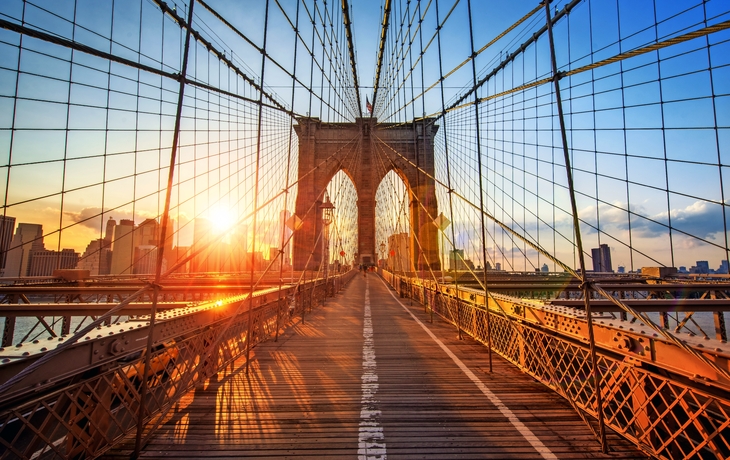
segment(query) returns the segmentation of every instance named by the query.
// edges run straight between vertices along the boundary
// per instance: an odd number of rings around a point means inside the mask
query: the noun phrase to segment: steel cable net
[[[59,282],[111,290],[102,294],[67,294],[39,289],[28,295],[3,293],[3,303],[31,302],[36,308],[58,302],[78,302],[87,313],[3,313],[2,352],[25,343],[39,359],[31,366],[4,357],[0,410],[0,458],[97,456],[126,434],[136,431],[146,439],[179,396],[258,342],[277,335],[281,325],[310,308],[326,291],[292,272],[283,286],[282,269],[291,265],[291,228],[298,181],[298,143],[294,128],[299,117],[315,117],[326,122],[351,121],[360,114],[340,4],[317,1],[256,2],[232,14],[219,1],[10,1],[0,3],[0,181],[3,199],[0,226],[0,257],[4,288],[36,289],[41,283],[58,290]],[[76,363],[76,371],[57,372],[58,361],[47,363],[74,345],[86,346],[104,334],[134,334],[138,327],[147,349],[122,347],[98,357],[115,365]],[[210,308],[228,309],[227,322],[195,326],[207,332],[188,338],[145,333],[157,321],[170,325],[174,315],[151,314],[156,304],[159,309],[194,307],[202,313],[189,320],[198,323]],[[351,251],[354,235],[350,220],[355,196],[338,186],[337,248]],[[43,402],[19,408],[28,418],[13,416],[12,405],[23,406],[23,379],[35,379],[48,391]],[[93,410],[83,405],[96,398],[104,403]],[[39,417],[47,430],[36,430]],[[272,303],[273,278],[278,289]]]
[[[579,214],[586,249],[609,243],[614,263],[629,272],[645,266],[692,266],[698,258],[710,260],[713,269],[727,258],[726,225],[724,217],[724,118],[727,35],[722,25],[728,9],[719,3],[718,2],[647,3],[640,12],[628,4],[597,5],[592,2],[552,2],[555,13],[570,8],[554,25],[558,70],[567,74],[560,81]],[[440,203],[447,202],[448,181],[469,203],[479,203],[476,128],[480,130],[484,203],[488,213],[573,268],[578,268],[554,91],[552,87],[548,37],[544,30],[535,40],[530,37],[545,25],[542,9],[474,58],[478,85],[472,82],[469,42],[462,30],[468,29],[466,5],[455,1],[424,5],[394,4],[393,15],[404,27],[391,29],[379,87],[384,93],[376,102],[375,112],[382,121],[404,122],[421,116],[447,114],[439,120],[437,167]],[[548,261],[497,231],[491,231],[490,259],[511,270],[533,270]],[[721,28],[657,50],[645,49],[720,24]],[[454,218],[473,229],[464,204],[458,204]],[[475,26],[475,48],[491,39]],[[472,5],[472,16],[483,22],[482,5]],[[465,238],[473,239],[478,231],[460,229]],[[469,249],[470,258],[481,261],[479,251]],[[622,54],[641,49],[643,53],[622,59]],[[453,170],[447,177],[446,155]],[[473,101],[479,99],[477,122]],[[560,268],[549,262],[551,271]]]
[[[633,273],[644,267],[676,267],[680,272],[728,274],[728,250],[725,187],[727,180],[726,150],[727,60],[727,7],[719,2],[650,2],[639,8],[621,1],[609,3],[553,1],[555,49],[570,161],[587,271]],[[388,30],[375,113],[383,121],[401,123],[427,116],[437,117],[436,172],[438,205],[454,224],[452,245],[476,266],[523,272],[580,270],[550,58],[550,47],[543,9],[517,11],[503,21],[517,25],[499,38],[486,35],[484,5],[472,4],[474,52],[470,47],[467,4],[448,2],[394,3],[391,21],[402,25]],[[481,252],[481,202],[487,218],[486,260]]]
[[[730,8],[725,1],[559,0],[546,7],[525,0],[507,12],[481,2],[436,0],[427,2],[386,1],[372,114],[382,124],[373,132],[372,161],[383,180],[376,185],[376,249],[389,271],[413,277],[422,289],[411,293],[478,339],[492,343],[495,350],[553,388],[578,409],[605,422],[651,454],[668,458],[728,456],[728,373],[719,354],[709,360],[695,339],[721,333],[725,313],[642,313],[603,285],[616,271],[632,281],[643,267],[675,267],[694,276],[676,282],[687,283],[729,272],[726,189],[730,127]],[[121,324],[129,318],[116,309],[126,303],[157,303],[160,287],[170,288],[178,278],[224,280],[253,292],[259,275],[270,271],[281,289],[283,268],[289,262],[299,168],[296,126],[303,117],[341,124],[363,116],[346,1],[252,2],[242,12],[212,0],[10,1],[0,2],[0,184],[4,193],[0,226],[0,263],[5,285],[27,286],[56,282],[55,269],[88,269],[95,283],[131,283],[133,295],[112,291],[91,295],[39,292],[30,297],[7,290],[3,303],[68,299],[108,305],[69,322],[49,314],[20,325],[10,313],[3,318],[3,347],[45,339],[82,338],[89,325]],[[54,393],[53,398],[0,414],[0,441],[10,456],[94,456],[134,428],[127,425],[145,405],[137,393],[144,356]],[[283,300],[267,291],[260,297],[261,312],[198,335],[146,348],[155,376],[144,382],[158,414],[215,367],[224,365],[279,328]],[[597,357],[577,337],[545,335],[540,328],[558,321],[516,292],[504,295],[486,290],[491,279],[537,271],[561,286],[536,295],[544,300],[609,300],[616,308],[600,318],[647,331],[651,347],[620,334]],[[327,251],[327,266],[354,262],[358,241],[357,192],[349,175],[357,171],[361,146],[354,138],[348,156],[325,189],[335,208],[334,220],[314,240]],[[420,202],[415,190],[434,182],[437,208],[426,220],[439,220],[440,266],[417,270],[425,244],[411,227],[414,209],[427,214],[433,202]],[[414,122],[436,130],[433,172],[378,132]],[[657,338],[698,359],[696,376],[668,366],[682,378],[671,380],[621,360],[624,352],[651,359],[664,356]],[[117,385],[136,390],[105,401],[129,416],[107,431],[100,412],[84,417],[83,399]],[[59,409],[48,416],[78,424],[81,434],[66,435],[60,422],[41,447],[28,439],[35,424],[16,414],[41,414],[45,404]],[[301,285],[287,292],[286,302],[303,315],[321,292]],[[174,293],[159,295],[160,300],[212,307],[220,299]],[[599,372],[611,391],[602,417],[595,373]],[[678,293],[648,288],[631,293],[639,300]],[[528,310],[542,321],[538,328],[517,329],[513,315],[524,325]],[[484,308],[465,309],[460,301],[481,297]],[[693,295],[723,299],[728,288]],[[639,406],[653,417],[650,423],[633,411]],[[243,296],[227,303],[240,313]],[[457,272],[470,274],[472,283],[463,282]]]
[[[650,353],[614,331],[597,358],[564,342],[553,344],[547,335],[519,332],[514,323],[532,314],[551,325],[553,313],[540,313],[520,296],[536,297],[560,305],[558,297],[576,299],[583,306],[585,295],[617,309],[596,315],[602,327],[619,327],[660,337],[693,357],[681,366],[712,369],[705,378],[728,382],[728,369],[700,350],[707,345],[724,354],[726,305],[717,304],[718,311],[636,310],[624,299],[725,299],[728,269],[727,182],[728,72],[730,9],[722,2],[607,2],[566,0],[537,5],[528,3],[508,13],[474,1],[392,2],[382,60],[378,62],[374,113],[381,121],[403,126],[414,120],[429,120],[438,127],[435,142],[437,212],[448,219],[439,234],[443,269],[452,274],[414,272],[420,287],[448,282],[438,293],[452,295],[452,301],[404,286],[405,278],[391,278],[397,290],[406,289],[448,319],[552,387],[574,403],[631,438],[653,455],[670,458],[711,458],[730,455],[725,423],[711,414],[727,414],[728,400],[715,400],[709,387],[687,399],[678,395],[687,388],[681,383],[658,383],[649,374],[636,374],[606,356],[615,347],[632,356]],[[720,284],[722,292],[641,289],[626,291],[610,283],[638,281],[643,267],[644,277],[682,286],[700,281]],[[515,288],[507,298],[487,288],[522,275],[545,284],[570,285],[571,275],[578,280],[573,295],[558,288]],[[593,373],[606,380],[604,405],[595,399],[596,387],[575,376]],[[648,409],[651,428],[626,409],[634,403]],[[482,305],[488,303],[498,320],[490,337]],[[379,151],[407,157],[396,145],[383,144]],[[454,298],[482,302],[471,311]],[[384,215],[398,212],[397,202]],[[576,383],[561,389],[564,380]]]
[[[0,11],[2,22],[2,119],[3,233],[2,261],[5,278],[48,277],[58,268],[86,268],[94,275],[146,277],[154,274],[167,187],[186,34],[188,3],[147,1],[98,3],[78,0],[70,2],[3,2]],[[202,246],[214,246],[176,268],[175,273],[234,272],[245,268],[233,262],[247,252],[260,253],[269,260],[269,248],[279,248],[282,229],[280,210],[292,210],[296,194],[297,142],[291,128],[298,113],[336,122],[354,119],[356,108],[339,9],[317,3],[255,5],[245,16],[222,18],[213,2],[196,4],[184,84],[170,203],[163,274]],[[275,29],[276,40],[293,46],[266,46],[263,65],[261,57],[266,41],[271,39]]]

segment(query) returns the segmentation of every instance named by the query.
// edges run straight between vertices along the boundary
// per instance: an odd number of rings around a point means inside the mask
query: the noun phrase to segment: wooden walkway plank
[[[488,373],[486,348],[468,338],[459,341],[454,326],[437,321],[430,325],[421,305],[398,302],[378,276],[356,277],[344,291],[285,332],[277,342],[268,341],[254,348],[250,374],[244,375],[242,361],[181,400],[172,419],[158,431],[142,453],[143,458],[358,458],[440,459],[459,458],[514,459],[645,458],[631,444],[610,432],[611,454],[601,455],[599,443],[566,401],[494,354],[494,373]],[[505,409],[498,408],[410,315],[415,315],[434,335],[518,420],[533,439],[533,445],[505,416]],[[107,454],[107,458],[128,458],[133,443],[129,442]],[[534,441],[544,446],[543,456],[533,447]]]

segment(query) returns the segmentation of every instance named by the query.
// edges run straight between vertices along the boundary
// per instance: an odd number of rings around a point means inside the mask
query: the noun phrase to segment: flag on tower
[[[369,101],[367,95],[366,97],[366,108],[368,112],[372,115],[373,108],[371,103]]]

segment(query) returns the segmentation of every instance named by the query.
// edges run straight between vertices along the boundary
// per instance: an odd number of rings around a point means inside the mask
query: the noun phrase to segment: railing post
[[[16,316],[7,316],[5,319],[1,347],[7,347],[12,346],[15,330],[16,320]]]
[[[458,288],[457,284],[456,293],[454,298],[456,303],[456,317],[457,335],[459,340],[463,339],[462,333],[461,322],[461,301],[459,295]]]
[[[62,319],[61,335],[66,335],[70,334],[71,318],[71,316],[64,316]]]
[[[727,333],[726,324],[724,316],[724,312],[720,311],[713,312],[715,326],[716,338],[726,343],[727,339]]]
[[[281,277],[281,270],[280,268],[279,279],[279,284],[278,288],[277,295],[275,327],[275,342],[278,342],[279,328],[280,314],[281,308],[282,298],[281,294],[283,281]],[[283,266],[283,259],[282,264]]]
[[[435,294],[432,290],[430,296],[431,299],[430,306],[430,316],[429,320],[431,324],[432,322],[433,324],[434,306],[436,303],[437,298],[436,300]]]

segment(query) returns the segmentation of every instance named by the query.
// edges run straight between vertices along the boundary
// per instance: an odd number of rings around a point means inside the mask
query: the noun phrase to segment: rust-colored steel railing
[[[124,278],[95,277],[81,282],[63,282],[57,279],[51,279],[0,286],[0,318],[3,322],[0,331],[0,347],[9,347],[18,343],[55,338],[75,333],[97,317],[103,315],[114,305],[125,300],[132,295],[136,295],[136,299],[106,321],[107,325],[123,323],[130,317],[149,315],[154,294],[152,290],[140,294],[139,290],[146,286],[147,280]],[[197,276],[193,278],[170,278],[158,290],[159,301],[156,309],[163,311],[175,310],[246,293],[251,289],[242,282],[240,275],[221,275],[215,276]],[[263,274],[259,289],[279,285],[280,278]]]
[[[730,457],[730,382],[705,365],[695,362],[690,367],[691,357],[642,329],[642,324],[614,318],[596,323],[597,365],[602,379],[601,392],[605,425],[633,442],[650,456],[666,459],[705,459],[726,458]],[[422,281],[416,282],[384,272],[384,278],[399,292],[424,304],[426,308],[482,343],[487,344],[487,304],[491,317],[491,338],[494,351],[570,401],[575,408],[594,419],[598,416],[596,390],[590,377],[592,366],[586,335],[586,318],[561,307],[540,306],[538,302],[495,294],[485,302],[484,291],[460,287],[458,294],[452,286],[434,286]],[[711,347],[717,340],[708,338],[691,341],[694,346],[723,369],[728,367],[727,350]]]
[[[132,337],[130,331],[109,336],[100,334],[90,339],[91,345],[85,349],[77,347],[84,355],[89,354],[91,363],[98,357],[98,365],[77,365],[77,371],[64,374],[61,378],[34,380],[40,373],[31,374],[29,378],[34,384],[20,385],[9,394],[0,396],[0,459],[92,458],[98,456],[136,430],[141,400],[145,402],[146,412],[144,439],[148,438],[161,423],[173,416],[171,409],[182,396],[209,377],[230,365],[244,354],[248,342],[252,345],[274,338],[277,326],[282,327],[325,299],[325,288],[331,296],[353,276],[349,273],[331,278],[328,283],[318,279],[282,290],[282,295],[271,293],[254,298],[250,329],[248,311],[238,313],[231,322],[231,316],[241,300],[219,301],[210,308],[201,307],[198,311],[158,313],[155,331],[143,331],[142,337],[151,332],[156,338],[147,373],[143,375],[144,349],[128,352],[133,345],[125,344],[124,337]],[[146,398],[142,398],[141,388],[147,388]],[[5,366],[19,363],[2,360]],[[137,328],[144,329],[144,317]]]

